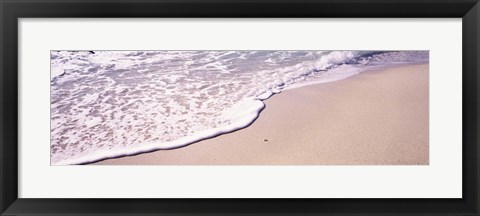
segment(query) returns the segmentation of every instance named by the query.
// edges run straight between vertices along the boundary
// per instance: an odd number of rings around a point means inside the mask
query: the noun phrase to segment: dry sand
[[[329,83],[313,85],[285,91],[265,101],[266,107],[255,122],[251,126],[238,131],[195,143],[185,147],[172,150],[164,150],[132,156],[101,161],[96,164],[147,165],[161,164],[166,165],[412,165],[416,164],[427,165],[429,161],[428,86],[429,68],[428,64],[397,67],[375,71],[371,71],[343,80]]]

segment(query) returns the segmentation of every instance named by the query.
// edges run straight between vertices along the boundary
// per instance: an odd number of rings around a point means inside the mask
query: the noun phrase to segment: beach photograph
[[[50,58],[50,165],[230,165],[398,165],[429,165],[429,50],[51,50]]]

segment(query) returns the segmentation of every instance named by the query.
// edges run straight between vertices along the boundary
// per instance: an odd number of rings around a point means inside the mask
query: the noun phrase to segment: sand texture
[[[185,147],[171,150],[163,150],[132,156],[101,161],[95,164],[110,165],[114,164],[121,165],[427,165],[429,161],[429,122],[429,92],[429,68],[428,64],[395,67],[368,72],[343,80],[329,83],[319,84],[284,91],[265,101],[266,107],[255,122],[247,128],[195,143]]]

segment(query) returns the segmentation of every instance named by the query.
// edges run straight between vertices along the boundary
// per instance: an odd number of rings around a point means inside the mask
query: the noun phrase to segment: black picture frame
[[[478,125],[479,99],[480,5],[477,0],[283,0],[146,0],[138,1],[132,0],[102,1],[86,0],[0,0],[1,31],[0,116],[0,205],[1,215],[479,215],[479,154]],[[400,17],[423,18],[444,18],[451,17],[462,18],[463,82],[462,90],[463,110],[463,145],[462,186],[463,198],[459,199],[32,199],[18,198],[18,24],[17,19],[24,18],[46,18],[87,17],[91,18],[178,17],[261,17],[275,18],[280,17],[343,17],[396,18]]]

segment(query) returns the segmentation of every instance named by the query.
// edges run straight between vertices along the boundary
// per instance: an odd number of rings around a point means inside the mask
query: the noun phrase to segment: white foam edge
[[[243,111],[239,113],[236,113],[231,124],[225,127],[221,128],[207,130],[195,133],[195,135],[184,137],[170,142],[158,143],[153,143],[143,144],[127,149],[110,150],[106,151],[105,150],[96,152],[96,153],[84,156],[74,159],[59,161],[55,163],[51,162],[51,165],[70,165],[87,164],[107,159],[116,158],[127,156],[131,156],[155,151],[158,150],[165,150],[183,147],[197,142],[203,140],[216,137],[220,135],[230,133],[247,127],[253,123],[257,119],[261,112],[265,108],[265,104],[261,100],[255,99],[248,99],[242,103],[240,107],[235,108]],[[245,106],[245,104],[251,104],[251,106]]]
[[[314,80],[300,83],[296,83],[282,89],[275,89],[275,93],[271,91],[268,91],[254,98],[249,98],[245,99],[234,107],[224,113],[232,118],[232,124],[222,128],[212,129],[198,132],[194,135],[181,138],[170,142],[142,144],[137,147],[129,149],[123,149],[104,151],[99,151],[99,152],[78,158],[69,160],[63,160],[54,164],[51,161],[51,165],[65,165],[86,164],[108,159],[130,156],[161,150],[173,149],[183,147],[200,141],[236,131],[250,126],[259,116],[265,105],[262,101],[267,99],[274,95],[282,91],[312,85],[331,82],[346,79],[366,71],[370,71],[379,70],[392,67],[396,67],[407,64],[395,64],[391,65],[384,65],[358,68],[354,67],[349,67],[346,65],[331,70],[340,70],[344,71],[343,76],[335,76],[330,79]],[[412,63],[416,65],[420,63]]]

